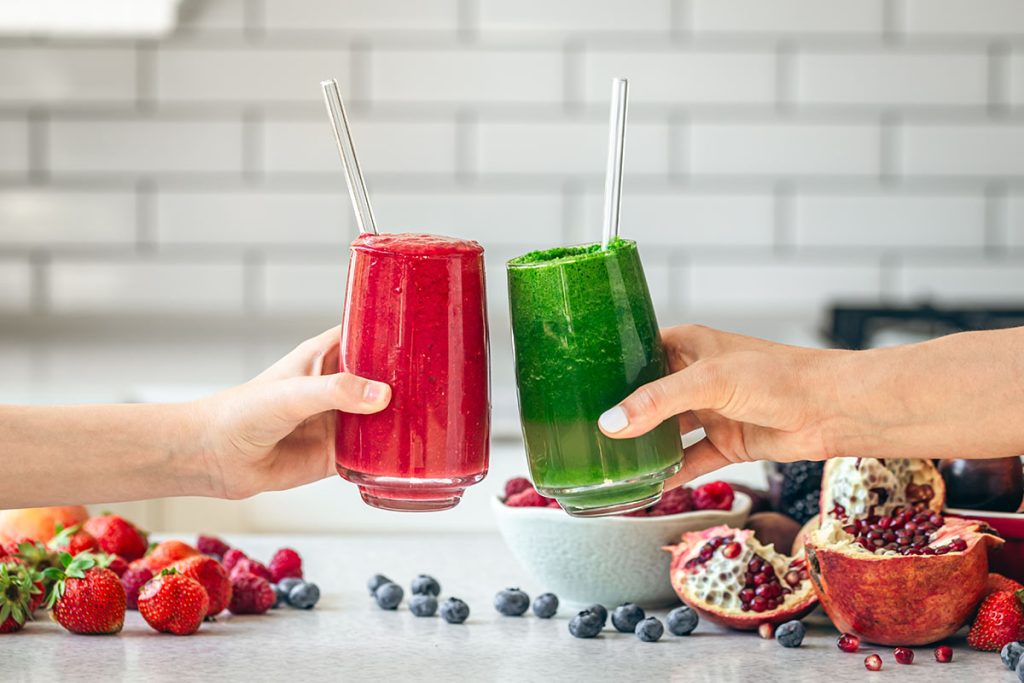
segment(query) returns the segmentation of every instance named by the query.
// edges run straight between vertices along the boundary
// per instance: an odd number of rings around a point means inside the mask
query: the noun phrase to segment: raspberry
[[[228,608],[232,614],[263,614],[274,604],[276,596],[275,592],[268,581],[261,577],[247,572],[232,573],[232,596]]]
[[[214,555],[223,558],[231,548],[229,545],[217,537],[204,535],[200,534],[197,539],[196,546],[200,553],[207,555]]]
[[[222,555],[222,563],[226,570],[231,571],[240,560],[244,559],[248,559],[245,553],[237,549],[230,549]]]
[[[266,566],[259,562],[250,558],[241,558],[230,571],[232,578],[237,574],[243,574],[247,573],[256,575],[268,581],[272,581],[272,576],[270,571]]]
[[[126,595],[126,604],[128,609],[137,610],[139,593],[143,585],[155,575],[147,566],[132,563],[120,578],[123,587]]]
[[[654,505],[647,509],[647,516],[660,516],[688,512],[694,510],[694,497],[693,490],[688,487],[679,487],[665,492],[660,500]]]
[[[734,497],[734,493],[732,488],[728,483],[721,481],[716,481],[707,484],[696,489],[693,494],[693,502],[697,510],[705,510],[712,509],[727,510],[731,509]]]
[[[120,577],[126,572],[129,566],[125,559],[118,555],[112,555],[107,568],[109,569]]]
[[[506,499],[522,491],[533,488],[532,482],[524,477],[516,477],[507,481],[505,485],[504,495]]]
[[[281,548],[274,555],[269,564],[269,568],[272,582],[277,583],[286,578],[303,578],[302,560],[298,553],[294,550],[290,548]]]
[[[505,504],[511,507],[547,507],[554,501],[539,494],[533,487],[519,492],[506,499]]]

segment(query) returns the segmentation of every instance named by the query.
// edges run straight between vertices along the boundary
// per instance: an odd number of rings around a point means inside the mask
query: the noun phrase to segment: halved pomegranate
[[[755,537],[752,530],[741,530],[722,525],[700,531],[685,533],[679,545],[665,547],[673,554],[670,573],[672,585],[682,600],[709,621],[740,630],[755,630],[764,623],[776,625],[805,616],[817,603],[803,556],[792,557],[776,552],[772,545],[762,545]]]
[[[885,645],[920,645],[946,638],[966,623],[984,592],[988,574],[988,549],[1003,543],[980,522],[940,515],[944,497],[942,478],[929,460],[841,458],[828,462],[822,483],[822,524],[806,536],[807,561],[812,582],[825,611],[839,630],[852,633],[874,643]]]

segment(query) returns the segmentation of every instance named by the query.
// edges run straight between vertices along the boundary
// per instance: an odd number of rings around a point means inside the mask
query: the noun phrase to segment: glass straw
[[[363,177],[357,158],[337,79],[320,81],[328,114],[332,127],[346,176],[349,192],[360,233],[368,233],[378,234],[376,223]]]
[[[610,114],[609,144],[606,177],[602,249],[606,249],[612,240],[618,236],[619,228],[624,146],[628,92],[628,80],[621,78],[614,78],[612,82],[612,100]]]

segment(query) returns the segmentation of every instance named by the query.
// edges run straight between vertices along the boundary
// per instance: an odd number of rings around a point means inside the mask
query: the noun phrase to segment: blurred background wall
[[[818,345],[825,307],[833,301],[1001,304],[1020,300],[1024,284],[1024,3],[1004,0],[184,0],[177,29],[165,38],[0,38],[0,400],[11,402],[176,400],[245,380],[301,340],[339,322],[353,219],[317,83],[335,76],[342,86],[379,221],[386,229],[435,231],[478,239],[487,247],[494,356],[495,474],[454,512],[422,518],[400,517],[362,508],[354,488],[338,480],[240,503],[157,501],[123,507],[152,528],[303,529],[489,526],[485,494],[525,467],[518,440],[502,262],[528,249],[596,239],[599,234],[610,76],[632,79],[622,234],[638,239],[662,324],[697,321],[786,341]]]

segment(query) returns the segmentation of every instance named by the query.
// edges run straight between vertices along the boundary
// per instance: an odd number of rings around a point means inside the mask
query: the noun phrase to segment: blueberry
[[[439,582],[431,576],[422,574],[413,579],[411,586],[411,593],[414,595],[426,595],[439,596],[441,589]]]
[[[379,574],[375,574],[368,580],[367,585],[370,597],[374,597],[377,590],[381,585],[393,583],[393,581],[384,575]]]
[[[569,623],[569,631],[574,637],[581,638],[592,638],[597,636],[603,628],[603,624],[599,613],[588,610],[584,610],[573,617]]]
[[[805,626],[799,620],[793,620],[780,625],[775,632],[775,638],[783,647],[790,648],[800,647],[804,638],[806,631]]]
[[[304,583],[304,580],[300,578],[290,577],[281,580],[278,584],[286,596],[296,585]]]
[[[1003,646],[1000,654],[1002,661],[1007,668],[1013,672],[1016,668],[1018,663],[1024,650],[1024,641],[1012,641]]]
[[[312,609],[320,597],[320,590],[316,584],[307,582],[303,582],[292,587],[288,594],[287,599],[288,603],[293,607],[299,609]]]
[[[634,603],[625,603],[615,608],[613,612],[611,618],[613,626],[619,631],[625,633],[633,633],[638,623],[645,618],[645,611]]]
[[[537,617],[545,619],[553,617],[557,611],[559,603],[558,597],[551,593],[545,593],[538,596],[534,601],[532,607],[534,613]]]
[[[638,622],[635,628],[635,633],[640,640],[646,642],[656,642],[661,638],[664,632],[664,627],[661,621],[655,617],[647,617]]]
[[[440,613],[446,622],[453,624],[460,624],[466,621],[470,613],[470,608],[465,602],[457,598],[451,597],[440,606]]]
[[[596,614],[600,617],[602,626],[603,627],[607,625],[608,619],[608,611],[603,605],[599,604],[593,604],[587,608],[587,610]]]
[[[271,584],[271,586],[275,592],[275,600],[271,607],[274,609],[279,608],[281,604],[286,602],[287,598],[287,591],[283,590],[279,584]]]
[[[414,594],[410,599],[409,606],[410,612],[418,617],[431,617],[437,612],[438,604],[437,599],[433,595],[419,594]]]
[[[683,605],[674,609],[668,614],[667,619],[668,629],[674,634],[678,636],[683,636],[688,635],[695,629],[699,622],[698,614],[694,610],[687,606]]]
[[[388,610],[395,610],[403,598],[404,592],[400,585],[389,582],[383,584],[378,587],[374,594],[375,599],[380,608]]]
[[[1024,683],[1024,657],[1021,657],[1017,664],[1016,669],[1016,673],[1018,680]]]
[[[509,588],[496,594],[494,600],[494,605],[497,611],[506,616],[519,616],[526,612],[530,605],[529,595],[517,588]]]

